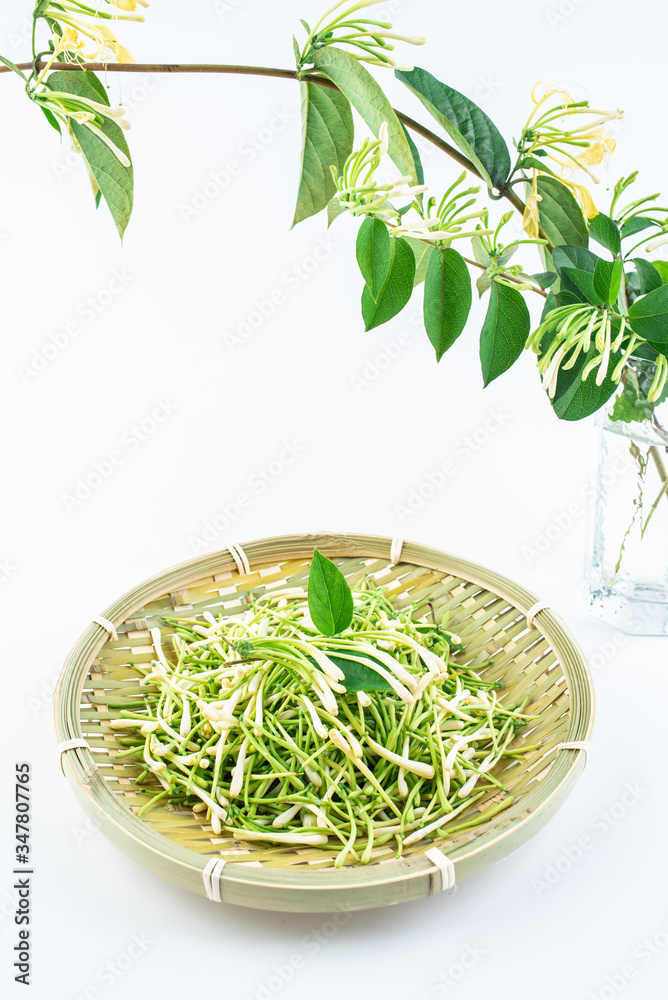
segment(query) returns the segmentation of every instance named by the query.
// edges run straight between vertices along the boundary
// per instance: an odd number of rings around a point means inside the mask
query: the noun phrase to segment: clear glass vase
[[[587,593],[591,614],[625,632],[638,635],[668,635],[668,402],[657,406],[652,420],[627,423],[611,420],[612,403],[599,413],[600,444],[587,578]]]

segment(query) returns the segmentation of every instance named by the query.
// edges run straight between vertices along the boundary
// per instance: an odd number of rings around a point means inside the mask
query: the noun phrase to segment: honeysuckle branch
[[[111,73],[221,74],[266,77],[297,81],[304,80],[334,90],[339,90],[332,81],[316,74],[275,67],[229,64],[189,63],[130,63],[112,64],[104,62],[85,62],[79,63],[55,62],[49,67],[53,71],[85,71]],[[400,121],[414,133],[421,136],[477,177],[483,179],[475,165],[458,150],[420,123],[399,110],[394,109]],[[499,196],[505,198],[518,212],[523,213],[525,208],[524,202],[511,189],[507,183],[499,191]],[[38,60],[17,64],[19,70],[39,73],[46,65],[46,61]],[[0,64],[0,73],[10,72],[10,68]]]

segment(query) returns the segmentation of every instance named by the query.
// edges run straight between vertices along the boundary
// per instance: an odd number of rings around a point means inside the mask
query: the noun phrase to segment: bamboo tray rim
[[[244,863],[226,862],[224,883],[309,890],[326,888],[358,889],[418,878],[434,870],[433,864],[421,853],[405,859],[386,860],[375,864],[320,871],[247,867]],[[90,751],[78,749],[63,755],[62,762],[66,777],[126,840],[130,839],[159,858],[164,856],[199,877],[213,854],[203,856],[178,844],[154,830],[121,802],[97,771],[88,781],[81,776],[82,764],[92,764]],[[386,536],[319,532],[270,536],[242,544],[251,562],[267,565],[286,559],[310,558],[315,546],[331,557],[374,557],[390,561],[391,539]],[[483,832],[448,854],[454,861],[464,862],[516,835],[517,831],[537,821],[583,770],[586,755],[574,750],[563,750],[546,760],[547,773],[541,781],[541,801],[528,807],[523,797],[506,810],[508,825],[490,835]],[[225,548],[183,561],[151,577],[126,592],[103,611],[102,616],[118,627],[149,603],[175,589],[181,590],[206,576],[237,568],[229,549]],[[415,542],[403,541],[401,562],[456,576],[506,600],[524,618],[538,601],[535,595],[508,578],[452,554]],[[567,741],[589,741],[593,729],[595,697],[592,675],[578,644],[557,614],[547,606],[534,623],[538,635],[543,635],[555,652],[565,675],[562,650],[570,651],[584,687],[583,693],[569,683],[572,700]],[[76,642],[63,667],[54,695],[55,725],[58,741],[83,738],[80,715],[72,719],[63,701],[63,688],[75,676],[80,701],[91,664],[109,638],[102,626],[91,622]],[[267,554],[268,545],[277,551]],[[588,702],[589,711],[580,710]],[[276,553],[289,548],[289,553]]]

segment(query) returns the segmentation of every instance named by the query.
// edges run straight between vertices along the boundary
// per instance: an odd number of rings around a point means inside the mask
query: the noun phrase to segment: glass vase
[[[587,578],[587,594],[591,615],[627,633],[638,635],[668,635],[668,402],[657,407],[652,419],[627,423],[611,420],[612,403],[600,411],[598,423],[600,440]]]

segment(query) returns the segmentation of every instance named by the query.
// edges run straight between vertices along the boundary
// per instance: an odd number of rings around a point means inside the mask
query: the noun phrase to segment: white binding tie
[[[203,872],[203,880],[206,893],[208,899],[215,902],[222,902],[222,876],[223,870],[226,864],[225,860],[221,858],[213,858],[207,862]]]
[[[403,545],[403,538],[393,538],[391,542],[390,557],[390,562],[394,565],[400,564],[401,556]]]
[[[456,884],[455,865],[439,848],[431,848],[425,852],[425,856],[430,860],[437,870],[438,874],[438,879],[434,879],[433,873],[431,877],[431,887],[430,896],[442,891],[451,895],[455,893],[457,888]]]
[[[107,631],[114,641],[118,641],[118,636],[116,628],[112,622],[100,615],[93,618],[92,622],[100,626]]]
[[[532,606],[526,614],[527,623],[530,629],[536,628],[535,622],[535,618],[538,613],[551,607],[546,601],[538,601]]]
[[[85,739],[81,738],[75,738],[60,742],[57,747],[62,771],[64,776],[63,754],[71,750],[80,748],[87,749],[91,754],[91,749]],[[97,764],[93,761],[91,766],[86,768],[86,780],[89,781],[92,776],[96,773],[98,769]]]
[[[571,750],[582,751],[585,755],[585,767],[588,759],[590,748],[590,741],[584,740],[580,741],[563,742],[557,746],[557,750],[563,750],[567,749]]]
[[[234,560],[240,575],[250,575],[251,571],[249,561],[241,545],[234,543],[229,543],[227,548]]]

